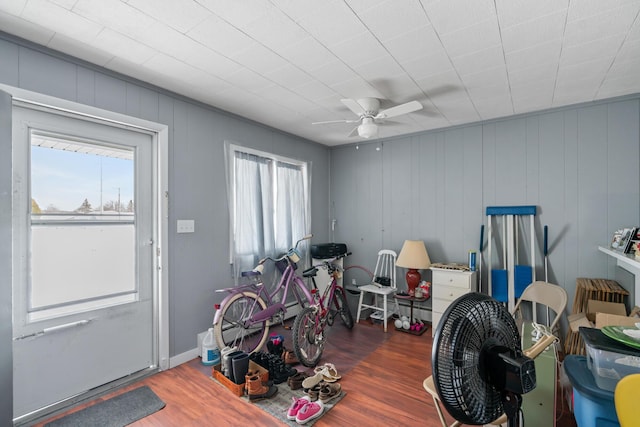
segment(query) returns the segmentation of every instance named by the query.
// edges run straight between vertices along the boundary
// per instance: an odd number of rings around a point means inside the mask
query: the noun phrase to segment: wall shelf
[[[633,274],[635,279],[635,305],[640,307],[640,259],[636,258],[634,254],[625,254],[617,252],[605,247],[599,246],[598,249],[602,252],[616,259],[617,266]]]

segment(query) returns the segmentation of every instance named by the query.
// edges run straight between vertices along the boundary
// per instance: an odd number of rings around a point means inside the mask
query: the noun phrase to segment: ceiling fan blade
[[[348,136],[348,137],[352,137],[359,136],[358,131],[358,127],[355,127],[350,133]]]
[[[341,102],[346,106],[354,113],[359,116],[365,113],[364,109],[363,108],[356,100],[350,99],[341,99]]]
[[[395,117],[401,115],[413,112],[421,109],[424,107],[419,102],[414,100],[406,103],[402,104],[380,111],[375,117],[375,119]]]
[[[345,123],[356,123],[360,121],[358,120],[331,120],[333,121],[328,121],[312,122],[312,125],[323,124]]]

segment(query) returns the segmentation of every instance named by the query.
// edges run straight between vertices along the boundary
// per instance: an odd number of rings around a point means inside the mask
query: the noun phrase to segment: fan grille
[[[515,322],[503,305],[486,295],[478,293],[469,293],[459,298],[449,306],[437,328],[432,351],[432,367],[435,386],[442,402],[450,414],[457,420],[465,424],[480,425],[490,423],[503,414],[502,393],[487,381],[487,374],[484,370],[481,358],[482,348],[488,344],[504,346],[511,349],[521,350],[520,338]]]

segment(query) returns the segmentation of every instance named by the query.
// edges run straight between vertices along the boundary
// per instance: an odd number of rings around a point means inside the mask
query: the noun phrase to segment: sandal
[[[326,403],[341,395],[341,385],[337,383],[324,383],[320,386],[319,395],[319,399],[324,403]]]
[[[322,372],[324,378],[323,379],[327,382],[334,382],[341,379],[341,375],[339,375],[336,368],[334,364],[330,363],[326,363],[323,365],[315,368],[314,371],[317,374]]]
[[[323,372],[325,371],[320,371],[316,373],[315,374],[315,375],[309,377],[303,380],[301,384],[304,389],[309,389],[317,385],[324,380],[324,377]]]

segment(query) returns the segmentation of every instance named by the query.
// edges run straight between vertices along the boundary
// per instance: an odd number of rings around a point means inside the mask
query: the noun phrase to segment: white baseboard
[[[169,369],[173,368],[181,364],[185,363],[194,359],[195,358],[200,356],[198,348],[194,348],[178,355],[171,357],[169,361]]]
[[[198,334],[196,338],[198,347],[187,351],[178,355],[171,357],[169,361],[169,369],[192,360],[197,357],[200,357],[200,347],[202,343],[202,339],[207,332],[207,330]],[[299,313],[300,309],[299,305],[297,303],[287,304],[287,311],[285,319],[290,319],[294,317]]]

